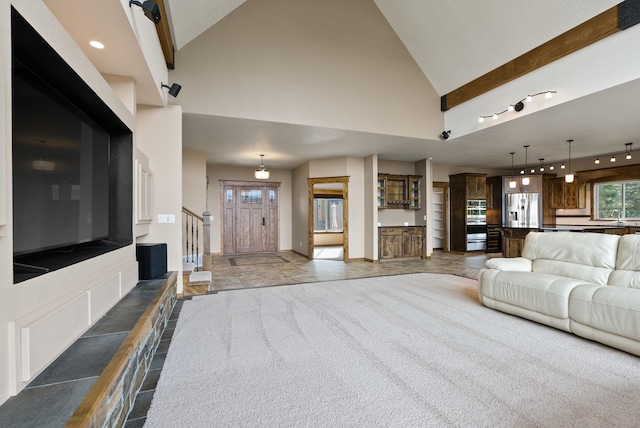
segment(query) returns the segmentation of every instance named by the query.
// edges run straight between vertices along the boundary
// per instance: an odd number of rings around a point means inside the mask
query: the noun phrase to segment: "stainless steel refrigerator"
[[[505,200],[505,227],[536,228],[542,226],[542,199],[540,193],[517,193],[513,194],[507,194]]]

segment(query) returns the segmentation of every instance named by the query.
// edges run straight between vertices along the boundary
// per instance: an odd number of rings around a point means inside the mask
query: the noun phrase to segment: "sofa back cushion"
[[[531,232],[526,236],[522,256],[533,260],[533,272],[541,272],[583,280],[603,285],[608,283],[609,277],[616,264],[616,255],[620,236],[596,233],[568,232]]]
[[[611,285],[633,288],[640,288],[640,235],[629,234],[621,236],[618,247],[616,262],[616,269],[609,278],[608,284]]]

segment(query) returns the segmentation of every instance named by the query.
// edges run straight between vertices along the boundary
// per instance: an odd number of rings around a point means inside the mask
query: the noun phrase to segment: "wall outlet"
[[[159,214],[158,217],[158,223],[167,224],[175,223],[175,215],[169,214]]]
[[[424,215],[423,217],[423,221],[424,219],[426,222],[427,218],[427,215]]]

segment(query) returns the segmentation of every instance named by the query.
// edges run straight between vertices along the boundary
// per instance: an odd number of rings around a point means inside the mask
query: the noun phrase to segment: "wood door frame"
[[[449,198],[450,182],[434,182],[432,183],[432,187],[439,188],[443,189],[443,242],[443,251],[448,252],[450,251],[449,244],[450,239],[449,234],[450,223],[449,214],[450,209],[449,204]],[[431,215],[434,213],[430,213]]]
[[[349,262],[348,219],[348,188],[349,176],[340,176],[337,177],[308,178],[308,258],[313,261],[314,255],[314,217],[313,213],[314,201],[314,184],[338,183],[342,183],[343,209],[343,262]]]
[[[219,180],[220,190],[220,210],[219,214],[220,222],[220,242],[221,254],[237,254],[235,253],[225,253],[224,207],[225,203],[225,194],[224,190],[225,186],[231,186],[238,187],[242,186],[259,187],[273,187],[278,189],[277,195],[278,209],[276,222],[277,226],[276,231],[277,252],[280,250],[280,194],[281,182],[263,181],[247,181],[225,180]],[[234,232],[234,241],[237,235],[235,231]],[[234,221],[234,230],[236,226]]]

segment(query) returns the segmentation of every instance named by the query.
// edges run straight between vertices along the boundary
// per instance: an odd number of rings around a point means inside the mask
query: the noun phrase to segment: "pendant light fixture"
[[[525,169],[521,171],[521,174],[524,174],[528,164],[528,149],[529,145],[526,145],[524,146],[525,150]],[[525,175],[522,179],[522,185],[527,186],[529,185],[530,181],[529,177],[528,177]]]
[[[571,171],[571,143],[574,141],[571,139],[567,140],[567,141],[569,145],[569,149],[568,168],[569,172],[565,175],[565,182],[568,183],[572,183],[574,180],[574,175]]]
[[[254,175],[256,179],[260,179],[262,180],[269,179],[270,175],[270,171],[266,169],[264,165],[264,154],[260,154],[261,158],[261,160],[259,168],[255,170],[255,171]]]
[[[514,156],[515,152],[510,152],[512,160],[511,164],[512,164],[511,172],[512,176],[510,178],[509,184],[509,188],[513,189],[516,188],[517,184],[517,183],[514,176]]]
[[[540,164],[539,170],[540,172],[544,172],[545,169],[543,164],[544,158],[539,158]]]
[[[625,158],[626,160],[630,160],[632,158],[631,153],[631,147],[633,143],[629,142],[631,143],[625,143],[626,149],[626,154]]]

